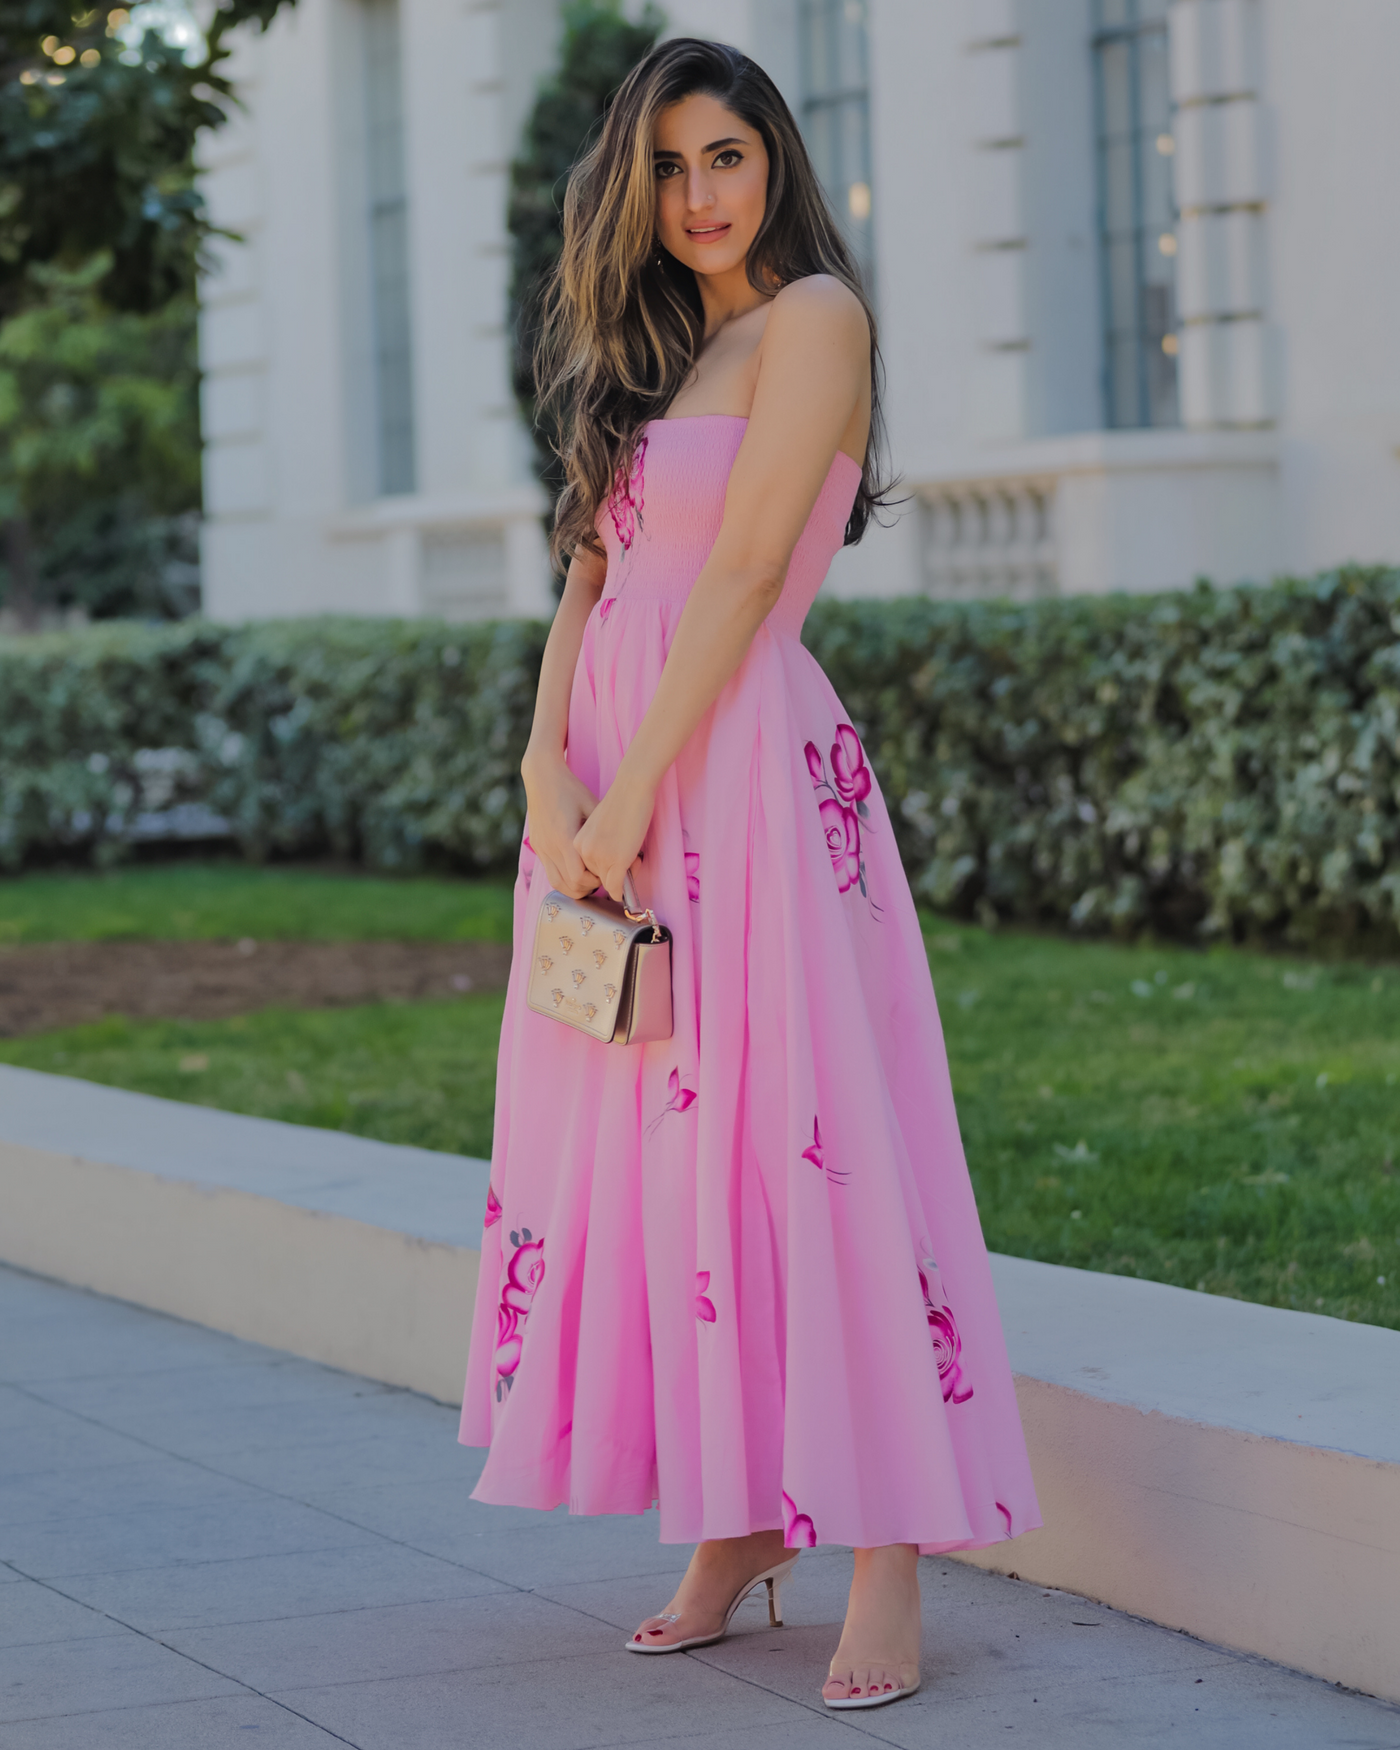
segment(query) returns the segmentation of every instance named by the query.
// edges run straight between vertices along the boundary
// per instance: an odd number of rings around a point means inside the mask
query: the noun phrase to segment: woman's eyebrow
[[[737,137],[728,137],[706,145],[700,149],[703,156],[727,146],[745,146],[748,142]],[[656,148],[653,156],[658,159],[671,159],[683,162],[683,154],[675,150]]]

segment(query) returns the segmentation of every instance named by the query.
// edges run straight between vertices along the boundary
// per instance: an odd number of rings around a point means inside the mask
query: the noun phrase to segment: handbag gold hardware
[[[630,873],[624,879],[624,902],[620,904],[605,896],[574,900],[552,889],[545,894],[539,910],[526,991],[527,1006],[535,1012],[554,1018],[604,1043],[639,1043],[672,1037],[671,934],[650,909],[639,904]]]

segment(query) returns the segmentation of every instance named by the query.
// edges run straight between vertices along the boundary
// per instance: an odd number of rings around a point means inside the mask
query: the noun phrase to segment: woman
[[[822,1696],[830,1707],[878,1706],[917,1688],[920,1633],[917,1554],[990,1545],[1039,1523],[980,1227],[961,1149],[926,955],[886,811],[856,730],[798,633],[834,551],[860,536],[877,501],[878,363],[871,313],[786,105],[761,68],[731,48],[684,38],[661,45],[627,79],[567,191],[563,256],[547,307],[539,367],[543,400],[564,410],[566,479],[553,538],[568,575],[544,654],[524,777],[529,807],[516,893],[514,960],[501,1040],[493,1164],[460,1438],[490,1447],[475,1499],[596,1514],[660,1508],[661,1539],[698,1545],[675,1597],[624,1644],[659,1654],[720,1639],[739,1600],[764,1580],[772,1602],[801,1548],[835,1542],[856,1548],[848,1615]],[[524,987],[543,895],[622,897],[627,873],[673,935],[674,1036],[645,1045],[607,1046],[526,1008]]]

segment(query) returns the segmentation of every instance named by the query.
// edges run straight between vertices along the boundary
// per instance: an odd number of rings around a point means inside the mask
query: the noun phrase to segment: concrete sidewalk
[[[362,1750],[580,1750],[590,1746],[674,1744],[689,1750],[791,1750],[855,1740],[959,1750],[1024,1740],[1049,1750],[1178,1743],[1193,1750],[1400,1750],[1400,1710],[1060,1594],[934,1559],[924,1561],[925,1690],[893,1708],[842,1717],[826,1714],[816,1697],[843,1610],[849,1554],[808,1552],[788,1597],[789,1627],[771,1631],[757,1602],[744,1607],[728,1642],[669,1660],[629,1659],[620,1640],[639,1618],[662,1605],[689,1551],[657,1543],[654,1519],[581,1520],[482,1507],[467,1498],[480,1458],[455,1446],[455,1413],[428,1400],[82,1292],[0,1269],[0,1744],[7,1750],[221,1750],[222,1745],[357,1746]]]

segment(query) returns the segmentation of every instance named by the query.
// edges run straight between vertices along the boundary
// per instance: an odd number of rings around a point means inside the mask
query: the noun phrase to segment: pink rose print
[[[514,1250],[508,1265],[499,1308],[496,1353],[496,1396],[499,1403],[508,1393],[520,1361],[523,1342],[523,1327],[530,1312],[534,1297],[544,1276],[543,1239],[534,1239],[527,1227],[509,1235]]]
[[[1003,1518],[1006,1528],[1006,1534],[1009,1539],[1012,1535],[1012,1516],[1009,1509],[999,1502],[995,1502],[996,1509]]]
[[[855,811],[833,798],[822,798],[819,808],[823,829],[839,889],[843,893],[862,881],[859,823]]]
[[[795,1503],[784,1490],[781,1498],[783,1511],[785,1548],[811,1548],[816,1546],[817,1540],[812,1519],[808,1515],[798,1513]]]
[[[484,1226],[488,1228],[500,1221],[502,1214],[502,1207],[489,1183]]]
[[[700,897],[699,868],[700,858],[697,852],[686,851],[684,857],[688,897],[691,902],[698,902]]]
[[[716,1310],[712,1301],[705,1293],[709,1286],[711,1274],[709,1271],[698,1271],[696,1275],[694,1305],[695,1315],[698,1320],[707,1323],[714,1323],[716,1319]]]
[[[605,623],[613,608],[615,597],[606,597],[598,603],[598,616],[600,623]]]
[[[936,1297],[931,1291],[929,1279],[921,1268],[919,1275],[923,1293],[926,1315],[938,1370],[944,1402],[958,1404],[968,1401],[974,1394],[972,1386],[963,1383],[960,1359],[961,1340],[951,1308],[945,1304],[937,1304],[943,1298],[940,1284]]]
[[[840,724],[830,754],[835,783],[826,781],[825,762],[814,741],[804,744],[804,754],[814,789],[830,792],[818,804],[822,827],[841,894],[857,885],[876,915],[882,910],[869,896],[861,850],[861,819],[868,819],[869,810],[865,800],[874,783],[856,732],[850,724]]]
[[[608,508],[615,532],[624,552],[628,552],[634,541],[643,510],[644,462],[648,440],[643,434],[634,448],[630,478],[624,482],[620,473],[608,502]]]
[[[669,1112],[684,1113],[697,1099],[697,1091],[681,1087],[678,1068],[673,1067],[668,1080],[668,1099],[666,1105],[648,1127],[649,1135]]]
[[[802,1158],[814,1165],[834,1183],[843,1184],[850,1174],[846,1171],[829,1167],[825,1164],[824,1147],[820,1134],[818,1117],[814,1115],[814,1142],[802,1152]]]
[[[870,794],[872,779],[857,733],[850,724],[840,724],[837,729],[837,739],[831,749],[831,759],[836,789],[842,801],[852,805],[860,803]]]

